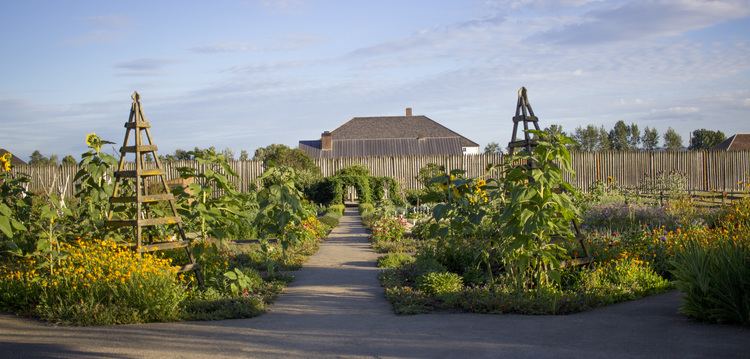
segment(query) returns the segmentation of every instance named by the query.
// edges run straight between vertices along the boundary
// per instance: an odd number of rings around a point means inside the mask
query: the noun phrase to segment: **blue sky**
[[[728,134],[750,131],[750,1],[592,1],[588,0],[364,1],[249,0],[245,1],[26,1],[0,2],[0,125],[0,146],[26,158],[34,150],[61,155],[82,153],[85,133],[96,132],[108,140],[121,141],[133,89],[139,91],[161,152],[212,146],[252,151],[258,147],[278,142],[295,146],[299,139],[317,139],[323,130],[332,130],[354,116],[400,115],[407,106],[484,145],[491,141],[508,143],[517,88],[527,85],[532,105],[544,125],[560,124],[567,130],[590,123],[611,127],[618,119],[664,130],[671,125],[687,139],[692,128],[720,129]]]

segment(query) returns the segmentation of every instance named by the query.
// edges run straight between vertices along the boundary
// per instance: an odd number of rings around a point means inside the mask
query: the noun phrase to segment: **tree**
[[[226,159],[232,161],[235,159],[235,155],[233,150],[229,148],[225,148],[223,152],[222,152]]]
[[[581,151],[586,151],[588,152],[597,150],[599,146],[599,131],[595,126],[590,124],[585,127],[587,128],[577,127],[575,130],[573,137],[577,144],[577,149]]]
[[[680,150],[683,148],[681,136],[673,129],[670,126],[664,135],[664,145],[667,151],[675,151]]]
[[[44,156],[39,150],[35,150],[30,157],[29,165],[41,166],[56,165],[58,164],[58,156],[54,154],[49,157]]]
[[[43,165],[47,163],[48,160],[44,155],[43,156],[39,150],[34,150],[30,157],[29,165]]]
[[[552,136],[557,135],[563,135],[567,136],[563,130],[561,125],[556,124],[552,124],[543,130]]]
[[[701,129],[699,130],[694,130],[691,135],[689,149],[692,150],[705,150],[710,149],[716,145],[727,139],[724,133],[720,131],[713,131],[705,129]]]
[[[249,158],[249,153],[245,150],[241,150],[239,160],[242,161],[247,161],[251,158]]]
[[[656,128],[652,128],[646,127],[644,130],[643,135],[641,141],[643,144],[643,148],[648,151],[654,151],[658,147],[659,141],[659,136],[658,132]]]
[[[631,123],[629,127],[628,143],[631,150],[633,150],[638,149],[641,141],[641,137],[639,128],[637,124],[633,123]]]
[[[63,165],[76,165],[77,163],[76,159],[74,157],[70,155],[65,155],[67,156],[63,157],[62,162]]]
[[[297,148],[292,149],[285,145],[279,144],[273,144],[266,147],[257,148],[253,160],[262,161],[265,169],[276,167],[291,167],[297,172],[299,180],[298,186],[302,189],[307,188],[321,177],[321,170],[305,152]]]
[[[189,151],[187,151],[180,149],[176,149],[173,156],[175,160],[189,160],[193,159]]]
[[[489,142],[484,148],[484,154],[498,154],[502,153],[502,149],[500,145],[496,142]]]
[[[614,128],[610,131],[608,136],[611,143],[612,149],[620,151],[630,150],[629,136],[630,138],[630,127],[625,124],[624,121],[620,120],[615,124]]]
[[[605,151],[613,149],[613,146],[611,141],[607,132],[602,125],[599,129],[598,142],[597,147],[597,151]]]

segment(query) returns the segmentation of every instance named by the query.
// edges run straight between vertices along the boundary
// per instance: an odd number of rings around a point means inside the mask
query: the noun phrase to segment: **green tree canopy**
[[[679,150],[683,148],[682,137],[672,128],[670,126],[663,136],[664,138],[664,146],[666,150],[671,151],[675,151]]]
[[[705,150],[710,149],[725,140],[726,138],[725,134],[721,131],[715,131],[704,129],[701,129],[692,131],[689,148],[691,150]]]
[[[484,154],[498,154],[502,153],[502,147],[496,142],[489,142],[484,148]]]
[[[62,162],[63,165],[76,165],[77,163],[76,159],[71,155],[65,155],[67,156],[63,157]]]
[[[633,123],[631,123],[629,127],[628,142],[630,149],[634,150],[639,148],[641,141],[641,136],[639,128],[637,124]]]
[[[600,141],[599,130],[593,125],[590,124],[583,128],[579,126],[574,130],[573,138],[576,142],[576,146],[578,150],[588,152],[598,150]]]
[[[53,154],[48,157],[44,156],[39,150],[36,150],[31,154],[29,164],[32,165],[39,166],[58,165],[58,159],[57,155]]]
[[[321,173],[320,169],[310,157],[303,151],[297,148],[294,149],[282,144],[274,144],[256,149],[253,160],[262,161],[265,169],[282,166],[293,168],[296,172],[299,178],[299,185],[302,189],[306,188],[321,177]]]
[[[658,148],[659,140],[659,136],[658,132],[656,128],[652,128],[646,127],[644,130],[643,135],[641,140],[644,149],[649,151],[653,151]]]

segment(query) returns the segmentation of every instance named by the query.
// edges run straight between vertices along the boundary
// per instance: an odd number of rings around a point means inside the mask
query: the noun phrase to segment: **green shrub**
[[[333,228],[337,227],[339,223],[339,220],[340,216],[338,216],[334,213],[327,213],[319,219],[320,221],[321,222],[330,227]]]
[[[385,289],[386,298],[391,302],[395,313],[398,314],[414,314],[427,313],[433,309],[430,298],[422,292],[413,290],[411,287],[391,287]]]
[[[434,272],[446,272],[447,270],[445,266],[440,263],[437,259],[432,256],[422,253],[416,257],[416,259],[413,265],[413,277],[417,278],[418,277]]]
[[[681,311],[688,316],[701,320],[723,323],[736,323],[750,326],[750,242],[724,238],[712,243],[702,244],[695,242],[686,243],[684,249],[676,253],[672,272],[677,287],[685,294],[684,301]]]
[[[646,263],[636,259],[622,259],[615,261],[609,262],[592,269],[585,269],[580,272],[579,291],[589,296],[589,300],[597,304],[591,306],[616,303],[621,301],[630,300],[662,292],[670,287],[669,282],[660,276]]]
[[[328,207],[326,211],[326,214],[331,213],[335,213],[339,215],[339,216],[343,216],[345,209],[345,205],[341,204],[333,204]]]
[[[449,272],[431,272],[422,276],[417,279],[417,285],[420,290],[428,294],[440,296],[451,294],[455,294],[461,291],[463,287],[463,282],[462,277],[457,274]]]
[[[370,213],[374,212],[375,208],[373,204],[369,203],[360,203],[358,207],[359,213],[363,216]]]
[[[378,258],[378,267],[383,268],[397,268],[401,267],[405,264],[409,264],[414,262],[415,258],[409,254],[403,253],[389,253],[385,255]]]

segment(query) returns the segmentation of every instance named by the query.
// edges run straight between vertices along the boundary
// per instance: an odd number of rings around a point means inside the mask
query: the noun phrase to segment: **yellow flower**
[[[86,137],[86,144],[89,148],[93,149],[97,152],[101,152],[100,151],[103,144],[101,139],[99,136],[94,133],[88,133]]]
[[[0,170],[7,172],[11,171],[11,164],[12,154],[8,152],[6,153],[0,157]]]

